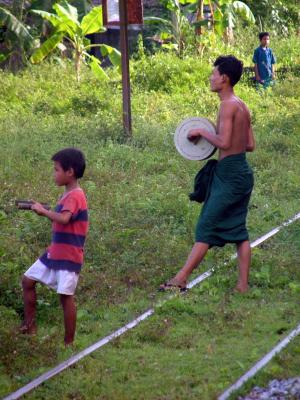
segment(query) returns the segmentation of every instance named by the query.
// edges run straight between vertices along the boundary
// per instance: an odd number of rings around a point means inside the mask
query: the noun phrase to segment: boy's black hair
[[[235,57],[231,55],[227,55],[229,56],[219,56],[216,60],[214,64],[215,67],[218,67],[219,72],[222,76],[224,74],[228,76],[232,87],[240,80],[243,70],[243,63]]]
[[[270,37],[270,36],[269,32],[260,32],[258,36],[260,41],[264,38],[263,37],[267,36]]]
[[[81,150],[74,148],[66,148],[59,151],[52,156],[51,160],[54,161],[59,162],[63,170],[66,171],[70,169],[71,168],[73,168],[74,172],[76,178],[80,178],[83,176],[85,169],[86,166],[85,159],[84,155]]]

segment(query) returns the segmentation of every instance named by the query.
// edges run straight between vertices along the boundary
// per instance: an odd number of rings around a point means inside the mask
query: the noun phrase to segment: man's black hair
[[[270,37],[270,36],[269,32],[260,32],[258,36],[260,41],[266,36]]]
[[[243,63],[235,57],[231,55],[227,55],[229,56],[221,56],[217,58],[214,64],[215,67],[218,67],[219,72],[222,76],[224,74],[228,76],[232,87],[240,80],[243,70]]]
[[[80,179],[83,175],[86,167],[85,159],[84,155],[81,150],[74,148],[66,148],[59,151],[52,156],[51,160],[54,161],[59,162],[63,170],[66,171],[70,169],[71,168],[73,168],[75,177]]]

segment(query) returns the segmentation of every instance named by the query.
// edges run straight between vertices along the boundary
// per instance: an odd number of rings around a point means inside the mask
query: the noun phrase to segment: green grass
[[[65,70],[56,65],[46,64],[29,69],[17,76],[0,72],[2,89],[0,100],[1,119],[0,126],[1,137],[0,160],[1,169],[0,218],[1,231],[0,318],[0,397],[14,390],[71,355],[62,345],[62,316],[57,295],[46,288],[38,288],[38,314],[39,334],[33,338],[18,336],[16,329],[22,317],[22,296],[20,282],[22,274],[42,252],[50,239],[50,223],[29,212],[15,211],[14,200],[20,198],[32,198],[54,204],[60,191],[52,182],[51,155],[59,149],[71,145],[79,146],[86,154],[88,165],[82,184],[88,196],[91,226],[86,247],[86,258],[77,293],[78,321],[76,344],[73,352],[77,352],[121,326],[165,297],[156,293],[157,286],[174,274],[182,264],[192,244],[199,206],[188,201],[187,194],[192,191],[193,177],[203,163],[185,161],[175,151],[172,134],[180,120],[188,116],[199,115],[215,119],[219,99],[206,88],[210,68],[206,63],[190,58],[180,60],[170,55],[160,54],[150,59],[138,60],[132,64],[132,100],[134,137],[129,143],[122,138],[121,104],[121,87],[117,80],[110,84],[98,83],[88,71],[84,71],[81,86],[77,85],[70,65]],[[97,352],[27,396],[29,398],[100,399],[211,399],[230,385],[250,367],[299,321],[299,223],[295,223],[254,252],[250,292],[245,296],[232,295],[237,275],[235,262],[217,271],[215,275],[183,297],[176,297],[157,308],[154,316],[133,331]],[[255,173],[256,184],[251,201],[248,224],[252,240],[276,226],[299,211],[300,179],[299,114],[300,79],[291,76],[272,90],[260,94],[245,84],[237,86],[237,93],[251,108],[258,149],[248,157]],[[235,250],[232,246],[210,252],[199,273],[224,262]],[[286,352],[290,364],[295,364],[293,352]],[[276,376],[276,369],[261,378]]]
[[[266,244],[264,249],[254,250],[252,280],[252,289],[246,296],[236,295],[232,293],[232,282],[235,278],[236,270],[234,263],[219,270],[202,285],[193,289],[186,296],[177,296],[157,307],[155,315],[135,329],[80,362],[69,370],[51,380],[28,396],[31,399],[73,398],[84,399],[181,399],[185,398],[198,399],[214,399],[219,393],[227,388],[299,323],[298,300],[298,293],[289,286],[289,277],[293,276],[296,282],[300,277],[298,260],[300,235],[299,225],[290,227]],[[269,379],[273,376],[289,376],[282,364],[277,360],[274,365],[269,367],[264,377]],[[287,365],[294,362],[294,368],[288,367],[289,374],[297,371],[297,351],[281,357]],[[285,252],[287,240],[289,244],[291,257],[287,260]],[[33,339],[28,339],[27,343],[33,344]]]
[[[300,342],[300,338],[298,335],[288,346],[288,347],[281,352],[262,370],[254,377],[245,384],[245,386],[234,395],[230,396],[233,400],[236,395],[242,395],[248,392],[255,386],[263,387],[267,387],[269,382],[275,377],[277,380],[284,379],[288,379],[292,377],[299,377],[299,364]]]

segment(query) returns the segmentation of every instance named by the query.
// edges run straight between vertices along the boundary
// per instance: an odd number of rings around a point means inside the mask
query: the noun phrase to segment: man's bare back
[[[211,91],[218,94],[220,101],[220,108],[217,120],[217,135],[200,128],[191,130],[188,134],[188,140],[195,141],[202,137],[219,149],[219,161],[215,165],[209,185],[209,191],[201,211],[196,228],[194,245],[184,265],[172,279],[159,287],[164,291],[174,289],[186,290],[187,280],[192,271],[200,264],[211,246],[222,246],[228,243],[236,243],[239,266],[239,279],[235,290],[243,293],[248,290],[248,280],[251,256],[251,249],[248,232],[246,226],[246,219],[250,197],[253,187],[253,172],[247,162],[245,152],[254,150],[255,142],[251,126],[250,112],[246,106],[234,93],[233,87],[241,78],[243,66],[241,61],[230,55],[218,57],[214,64],[214,68],[209,79]]]
[[[215,67],[210,77],[210,84],[212,92],[217,92],[220,99],[220,108],[217,120],[217,135],[213,135],[203,129],[194,129],[189,132],[188,137],[191,141],[196,140],[200,135],[219,149],[219,159],[223,159],[225,156],[242,153],[249,151],[253,151],[255,147],[255,143],[251,125],[250,113],[244,102],[235,95],[233,89],[228,80],[224,75],[220,75],[218,68]]]
[[[250,113],[247,107],[243,101],[234,95],[230,98],[222,101],[221,104],[217,120],[217,134],[221,135],[224,133],[229,136],[230,147],[223,149],[219,147],[219,159],[222,159],[228,155],[237,154],[253,150],[254,143],[251,125]]]

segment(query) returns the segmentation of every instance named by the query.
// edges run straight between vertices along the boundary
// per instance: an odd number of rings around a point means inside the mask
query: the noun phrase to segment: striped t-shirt
[[[41,262],[50,268],[58,270],[66,270],[79,272],[83,263],[84,245],[85,240],[88,229],[88,214],[86,197],[82,189],[77,188],[65,194],[61,197],[55,209],[56,212],[61,213],[65,211],[68,211],[72,213],[70,221],[66,224],[62,224],[55,222],[52,223],[52,241],[46,252],[40,257]]]

